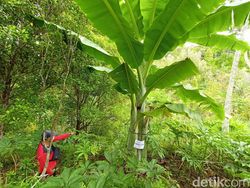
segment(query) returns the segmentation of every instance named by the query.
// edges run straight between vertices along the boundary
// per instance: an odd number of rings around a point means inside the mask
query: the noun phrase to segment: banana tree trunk
[[[249,68],[250,68],[250,60],[248,56],[248,52],[245,52],[244,57],[246,63]]]
[[[128,140],[127,144],[128,150],[130,154],[134,154],[135,149],[134,146],[135,140],[142,141],[144,141],[144,148],[142,149],[136,149],[136,155],[139,161],[147,158],[146,138],[146,137],[148,130],[148,120],[143,114],[145,111],[146,106],[146,102],[141,100],[144,95],[146,91],[144,84],[143,86],[142,84],[141,91],[135,98],[135,96],[131,97],[131,110],[130,127],[128,131]]]
[[[137,112],[135,96],[133,94],[131,97],[131,104],[130,121],[130,126],[128,132],[127,148],[129,153],[132,154],[134,150],[133,146],[136,138],[136,128],[137,116]]]
[[[146,116],[144,116],[140,118],[138,125],[138,135],[137,140],[142,141],[144,141],[144,148],[142,149],[137,149],[137,156],[138,160],[148,159],[147,158],[147,149],[146,138],[148,130],[148,120],[144,117]],[[145,108],[144,109],[145,111]]]
[[[142,149],[136,149],[136,153],[138,160],[146,159],[147,155],[146,138],[148,130],[148,120],[145,116],[141,115],[137,115],[145,111],[145,105],[143,104],[144,105],[140,105],[135,108],[131,109],[131,118],[130,127],[128,131],[128,137],[127,146],[129,154],[135,155],[134,154],[135,149],[134,146],[135,140],[142,141],[144,141],[144,148]]]
[[[228,133],[229,131],[229,121],[231,116],[232,102],[232,98],[234,85],[239,63],[241,52],[236,50],[233,62],[231,71],[230,76],[229,82],[227,90],[225,104],[224,108],[225,114],[225,118],[222,125],[222,130],[224,133]]]
[[[222,130],[224,133],[228,133],[229,131],[229,121],[231,116],[232,102],[232,97],[234,85],[239,63],[241,54],[241,50],[240,52],[239,50],[235,52],[234,58],[231,71],[230,76],[229,82],[227,90],[225,104],[224,109],[225,113],[225,117],[224,121],[222,125]],[[248,15],[244,25],[239,32],[238,36],[240,39],[244,39],[243,37],[245,32],[247,31],[249,23],[249,15]],[[248,64],[248,57],[246,52],[244,56],[247,64]]]

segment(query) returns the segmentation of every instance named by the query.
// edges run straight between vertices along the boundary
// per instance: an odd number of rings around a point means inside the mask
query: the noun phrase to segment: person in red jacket
[[[74,134],[75,133],[67,133],[56,136],[56,134],[50,131],[44,131],[42,137],[42,139],[38,146],[36,156],[37,159],[39,164],[39,171],[40,175],[42,173],[46,162],[46,158],[49,147],[52,138],[52,142],[56,142],[62,140],[63,140]],[[53,158],[54,152],[53,149],[50,150],[50,154],[48,166],[46,172],[46,174],[50,175],[50,176],[54,174],[55,172],[55,168],[57,164],[57,160],[53,160]]]

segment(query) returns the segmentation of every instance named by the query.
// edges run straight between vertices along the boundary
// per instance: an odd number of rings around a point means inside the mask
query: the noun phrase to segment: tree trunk
[[[14,85],[12,81],[12,80],[14,67],[16,63],[15,57],[16,59],[16,53],[11,59],[8,66],[6,67],[4,79],[4,88],[1,95],[1,101],[4,109],[8,109],[7,108],[9,105],[10,98],[12,90],[12,89]]]
[[[12,91],[11,82],[12,84],[12,79],[8,79],[8,81],[5,81],[5,87],[2,93],[2,99],[1,101],[2,105],[3,113],[5,113],[9,105],[11,92]],[[4,123],[0,123],[0,139],[2,139],[4,134]]]
[[[4,88],[1,94],[1,103],[3,111],[4,114],[5,112],[8,107],[9,106],[11,93],[14,85],[12,79],[12,74],[14,67],[15,63],[15,59],[16,55],[14,55],[11,60],[8,67],[6,69],[4,80]],[[4,124],[2,123],[0,123],[0,139],[2,139],[4,134]]]
[[[235,53],[233,62],[231,71],[230,76],[229,82],[227,90],[225,104],[224,108],[225,112],[225,118],[222,125],[222,130],[224,133],[228,133],[229,131],[229,121],[231,116],[232,102],[232,98],[234,85],[237,72],[240,58],[241,53],[240,51],[236,51]]]
[[[127,148],[129,153],[132,153],[134,150],[133,146],[135,141],[136,135],[136,129],[137,113],[137,109],[135,103],[135,98],[134,94],[131,98],[131,105],[130,122],[130,126],[128,132]]]
[[[77,135],[79,130],[80,132],[81,126],[81,117],[80,113],[81,109],[80,98],[79,94],[80,95],[78,86],[75,86],[76,102],[76,133]]]
[[[134,147],[135,140],[142,141],[144,141],[144,149],[136,149],[136,154],[139,161],[140,161],[147,158],[147,154],[146,141],[145,143],[148,130],[148,120],[145,116],[141,115],[144,111],[145,113],[145,103],[141,104],[139,104],[135,106],[133,105],[131,105],[131,113],[130,126],[128,131],[128,135],[127,146],[129,154],[134,155],[135,148]]]
[[[0,141],[3,137],[3,131],[4,133],[3,127],[4,127],[2,123],[0,125]]]
[[[136,154],[139,161],[140,161],[147,158],[147,154],[146,143],[145,141],[148,130],[148,121],[146,117],[142,114],[145,112],[146,105],[146,101],[141,101],[143,97],[146,92],[146,88],[142,83],[141,87],[141,91],[136,97],[132,94],[131,101],[131,112],[130,123],[130,127],[128,131],[128,138],[127,145],[129,154],[133,154],[134,148],[133,148],[135,141],[136,140],[140,141],[144,141],[144,148],[142,149],[136,149]]]
[[[137,157],[139,161],[144,160],[142,159],[147,159],[147,146],[146,141],[148,129],[148,118],[147,120],[145,116],[143,117],[142,117],[138,124],[138,138],[136,138],[140,141],[144,141],[144,148],[142,149],[137,149]]]
[[[12,80],[11,78],[8,78],[8,80],[6,80],[4,86],[5,84],[5,87],[2,93],[2,104],[4,109],[6,109],[9,105],[10,96],[12,88],[11,86]]]
[[[244,57],[246,63],[249,68],[250,68],[250,60],[248,56],[248,52],[245,52]]]
[[[137,157],[139,161],[140,161],[147,158],[146,142],[145,142],[148,129],[148,123],[145,116],[143,115],[139,116],[137,116],[138,128],[137,140],[142,141],[144,141],[144,148],[142,149],[137,149]],[[141,114],[145,112],[145,104],[146,106],[145,100],[140,106],[140,103],[137,107],[137,111],[138,115],[140,112]]]

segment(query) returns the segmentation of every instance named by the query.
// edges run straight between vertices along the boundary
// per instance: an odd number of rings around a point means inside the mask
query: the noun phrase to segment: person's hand
[[[73,135],[75,135],[75,132],[70,132],[69,134],[72,136]]]

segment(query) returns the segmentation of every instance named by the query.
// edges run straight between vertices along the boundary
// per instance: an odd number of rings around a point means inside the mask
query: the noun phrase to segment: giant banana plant
[[[147,108],[147,98],[151,91],[157,88],[173,90],[185,100],[192,100],[204,105],[214,111],[219,117],[223,118],[223,108],[212,99],[196,89],[190,89],[180,84],[181,82],[194,76],[199,73],[198,68],[190,59],[186,59],[157,70],[153,63],[186,42],[191,42],[206,46],[215,46],[222,49],[241,50],[249,50],[250,48],[245,42],[238,40],[234,35],[226,36],[217,33],[228,30],[234,19],[234,27],[242,26],[250,10],[250,2],[239,4],[235,6],[231,5],[225,6],[224,0],[214,0],[210,1],[206,0],[75,0],[79,6],[96,28],[113,41],[116,45],[121,58],[119,59],[109,55],[106,51],[79,35],[79,43],[83,50],[95,57],[111,65],[113,69],[97,68],[99,70],[108,70],[109,74],[113,80],[117,82],[116,86],[119,91],[127,95],[131,102],[131,109],[130,126],[128,132],[128,150],[133,153],[133,147],[135,140],[144,141],[148,130],[149,116],[153,116],[161,111],[166,111],[184,114],[197,120],[197,115],[183,104],[176,104],[168,102],[152,109]],[[137,150],[137,155],[139,160],[146,157],[146,148]],[[72,31],[64,30],[68,34],[72,34]]]

